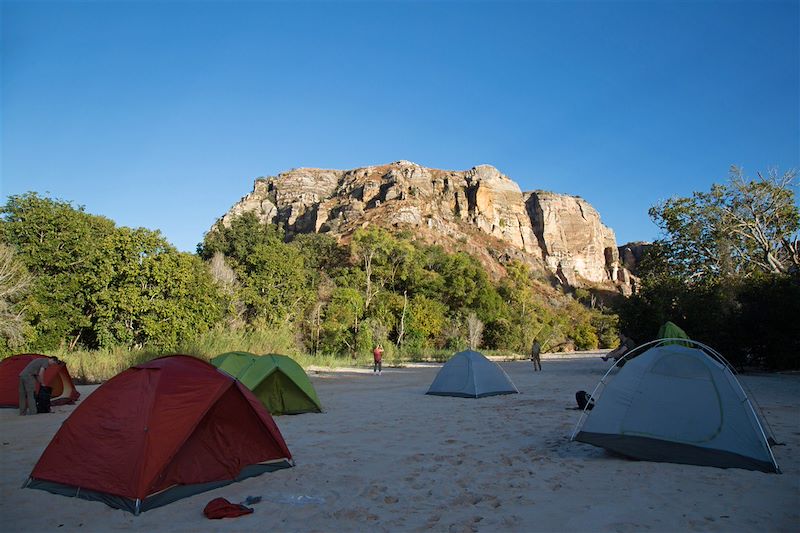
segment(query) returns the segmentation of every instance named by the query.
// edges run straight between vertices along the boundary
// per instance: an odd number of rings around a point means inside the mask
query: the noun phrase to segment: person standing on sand
[[[44,386],[44,376],[46,368],[53,364],[60,364],[60,361],[56,356],[51,357],[37,358],[28,363],[19,375],[19,415],[21,416],[37,414],[37,409],[35,397],[36,384]]]
[[[373,373],[376,374],[381,375],[382,369],[382,358],[384,351],[381,345],[379,343],[373,351],[374,364],[373,369]]]
[[[534,339],[531,349],[530,357],[534,367],[534,371],[540,371],[542,370],[540,361],[541,345],[538,340],[539,339]]]

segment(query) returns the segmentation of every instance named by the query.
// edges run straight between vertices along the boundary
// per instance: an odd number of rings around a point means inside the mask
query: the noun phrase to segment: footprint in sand
[[[378,485],[372,485],[368,490],[365,495],[371,499],[379,499],[382,493],[384,493],[388,490],[388,486]]]
[[[429,529],[436,525],[440,520],[441,516],[437,514],[435,515],[431,515],[428,519],[426,523],[426,528]]]
[[[489,506],[495,509],[500,508],[501,504],[497,496],[487,495],[483,497],[485,501],[486,501]]]
[[[454,466],[460,465],[463,463],[464,453],[460,453],[456,455],[457,456],[447,458],[447,462],[451,465],[456,465]]]
[[[451,502],[451,507],[470,505],[476,505],[482,501],[484,497],[474,494],[468,493],[464,493],[455,498]]]
[[[450,524],[448,531],[452,533],[471,532],[478,532],[478,523],[483,520],[483,516],[475,516],[471,518],[462,522]]]
[[[352,521],[359,520],[366,518],[367,520],[374,521],[378,519],[378,516],[370,513],[364,508],[358,507],[353,509],[340,509],[332,513],[334,518]]]

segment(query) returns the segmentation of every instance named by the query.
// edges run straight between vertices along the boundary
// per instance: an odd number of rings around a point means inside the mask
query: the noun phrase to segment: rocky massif
[[[254,190],[233,206],[217,223],[227,225],[235,217],[251,211],[263,222],[282,225],[289,235],[325,231],[345,242],[355,230],[372,224],[394,230],[411,230],[415,238],[453,250],[464,250],[478,257],[490,271],[499,274],[507,260],[518,259],[554,276],[562,283],[573,286],[594,285],[614,285],[622,292],[630,292],[632,278],[629,271],[621,262],[613,230],[603,224],[597,211],[580,197],[542,191],[522,192],[518,184],[492,166],[480,165],[466,171],[454,171],[426,168],[408,161],[400,161],[389,164],[346,170],[299,168],[275,176],[256,179]]]

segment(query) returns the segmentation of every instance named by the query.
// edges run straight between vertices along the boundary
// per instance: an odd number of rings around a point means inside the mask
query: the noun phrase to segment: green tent
[[[309,412],[321,412],[321,404],[314,388],[301,366],[288,356],[273,354],[259,356],[246,352],[229,352],[211,359],[212,364],[235,378],[252,391],[273,415],[294,414]]]
[[[666,321],[659,329],[657,339],[685,339],[690,340],[689,336],[678,326],[670,321]],[[686,343],[680,343],[678,340],[673,342],[662,343],[665,345],[670,344],[676,344],[689,345]]]

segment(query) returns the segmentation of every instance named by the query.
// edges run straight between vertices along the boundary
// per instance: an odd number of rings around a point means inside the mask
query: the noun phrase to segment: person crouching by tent
[[[36,385],[44,386],[44,376],[46,368],[54,364],[61,364],[61,362],[55,355],[50,357],[37,358],[28,363],[19,375],[19,412],[20,416],[37,414],[37,407],[35,399]]]
[[[619,346],[615,349],[609,352],[601,358],[604,361],[611,359],[618,362],[623,355],[636,347],[636,342],[622,333],[619,333]]]
[[[373,369],[373,373],[381,374],[382,370],[382,358],[384,351],[381,345],[378,343],[373,351],[374,364]]]

